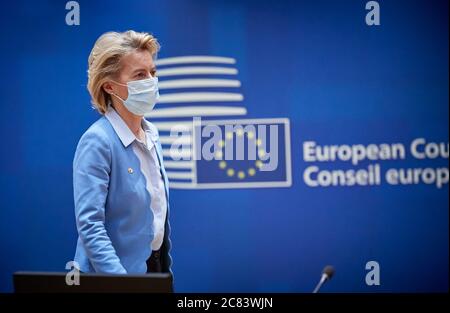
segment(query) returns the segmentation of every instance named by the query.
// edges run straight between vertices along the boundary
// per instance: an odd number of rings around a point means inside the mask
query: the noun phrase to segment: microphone
[[[335,271],[333,267],[329,265],[328,265],[323,269],[321,278],[319,282],[313,292],[313,293],[317,293],[321,287],[326,281],[331,279],[333,276]]]

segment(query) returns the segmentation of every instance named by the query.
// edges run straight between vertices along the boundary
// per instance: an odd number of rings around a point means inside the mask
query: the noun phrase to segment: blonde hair
[[[88,90],[91,96],[91,101],[95,109],[101,114],[106,113],[109,104],[111,100],[111,96],[103,89],[103,84],[120,71],[120,61],[123,56],[130,52],[137,50],[146,50],[150,52],[153,58],[156,58],[157,53],[160,49],[160,45],[155,37],[148,33],[140,32],[130,30],[122,33],[116,32],[109,32],[105,33],[98,38],[89,56],[88,63]]]

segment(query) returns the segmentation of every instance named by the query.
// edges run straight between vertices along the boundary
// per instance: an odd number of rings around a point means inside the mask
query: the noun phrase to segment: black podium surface
[[[70,285],[66,283],[66,272],[17,272],[13,274],[14,290],[17,293],[169,293],[173,292],[173,279],[171,273],[155,273],[135,275],[117,275],[90,273],[81,273],[79,279],[79,285]]]

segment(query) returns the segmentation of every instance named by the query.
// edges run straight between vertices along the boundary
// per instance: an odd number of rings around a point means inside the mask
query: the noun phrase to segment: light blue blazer
[[[79,234],[74,261],[78,262],[81,272],[93,272],[122,274],[129,273],[147,273],[146,261],[151,254],[151,243],[153,239],[153,214],[150,208],[150,196],[146,188],[146,180],[140,169],[140,163],[132,148],[131,142],[123,142],[120,138],[107,118],[103,116],[90,127],[82,136],[77,147],[73,163],[73,180],[76,224]],[[161,249],[163,272],[171,272],[170,241],[169,208],[167,208],[164,239]],[[168,179],[163,166],[161,145],[158,138],[156,143],[157,153],[166,189],[167,203],[169,203]],[[149,126],[154,128],[157,134],[156,127],[149,122],[145,121]]]

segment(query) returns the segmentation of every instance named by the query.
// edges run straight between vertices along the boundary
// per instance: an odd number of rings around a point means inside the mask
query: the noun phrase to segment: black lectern
[[[66,277],[67,273],[61,272],[17,272],[13,274],[14,291],[17,293],[169,293],[173,292],[173,279],[171,273],[155,273],[135,275],[117,275],[90,273],[86,273],[80,274],[79,281],[79,285],[70,285],[66,283]]]

